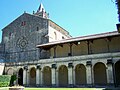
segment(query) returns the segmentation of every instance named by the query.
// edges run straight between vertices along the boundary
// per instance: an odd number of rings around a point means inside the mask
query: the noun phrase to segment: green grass
[[[0,87],[0,90],[10,90],[8,88],[4,87]]]
[[[104,88],[24,88],[24,90],[104,90]],[[2,87],[4,88],[0,88],[0,90],[9,90],[8,87]]]
[[[100,89],[96,88],[98,89],[94,88],[25,88],[25,90],[103,90],[102,88],[98,88]]]

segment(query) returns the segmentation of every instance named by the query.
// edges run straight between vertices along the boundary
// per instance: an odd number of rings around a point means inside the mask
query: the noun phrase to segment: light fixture
[[[80,42],[77,43],[80,44]]]

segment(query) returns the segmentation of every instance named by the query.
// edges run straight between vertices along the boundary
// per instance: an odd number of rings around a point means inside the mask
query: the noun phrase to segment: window
[[[26,21],[22,21],[24,22],[21,22],[21,26],[25,26],[26,25]]]
[[[24,21],[24,27],[26,25],[26,21]]]
[[[11,38],[11,34],[12,34],[10,31],[9,36],[9,40]]]
[[[39,31],[39,27],[37,27],[37,31]]]
[[[9,34],[9,37],[11,37],[11,31]]]
[[[62,38],[63,39],[65,39],[63,35]]]
[[[23,26],[23,22],[21,22],[21,26]]]

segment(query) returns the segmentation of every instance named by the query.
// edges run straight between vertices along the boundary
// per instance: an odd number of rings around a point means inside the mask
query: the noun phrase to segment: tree
[[[118,8],[118,13],[119,23],[120,21],[120,0],[116,0],[117,10]]]

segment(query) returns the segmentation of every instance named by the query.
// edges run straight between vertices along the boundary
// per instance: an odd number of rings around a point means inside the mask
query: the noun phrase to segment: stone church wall
[[[24,14],[17,18],[17,19],[7,26],[2,30],[3,32],[2,40],[2,44],[5,44],[6,60],[10,60],[14,62],[15,61],[13,60],[18,61],[35,60],[39,58],[38,53],[38,49],[37,51],[36,45],[39,44],[47,43],[48,41],[48,37],[44,37],[48,34],[48,20],[46,19],[41,18],[36,16],[25,13]]]

